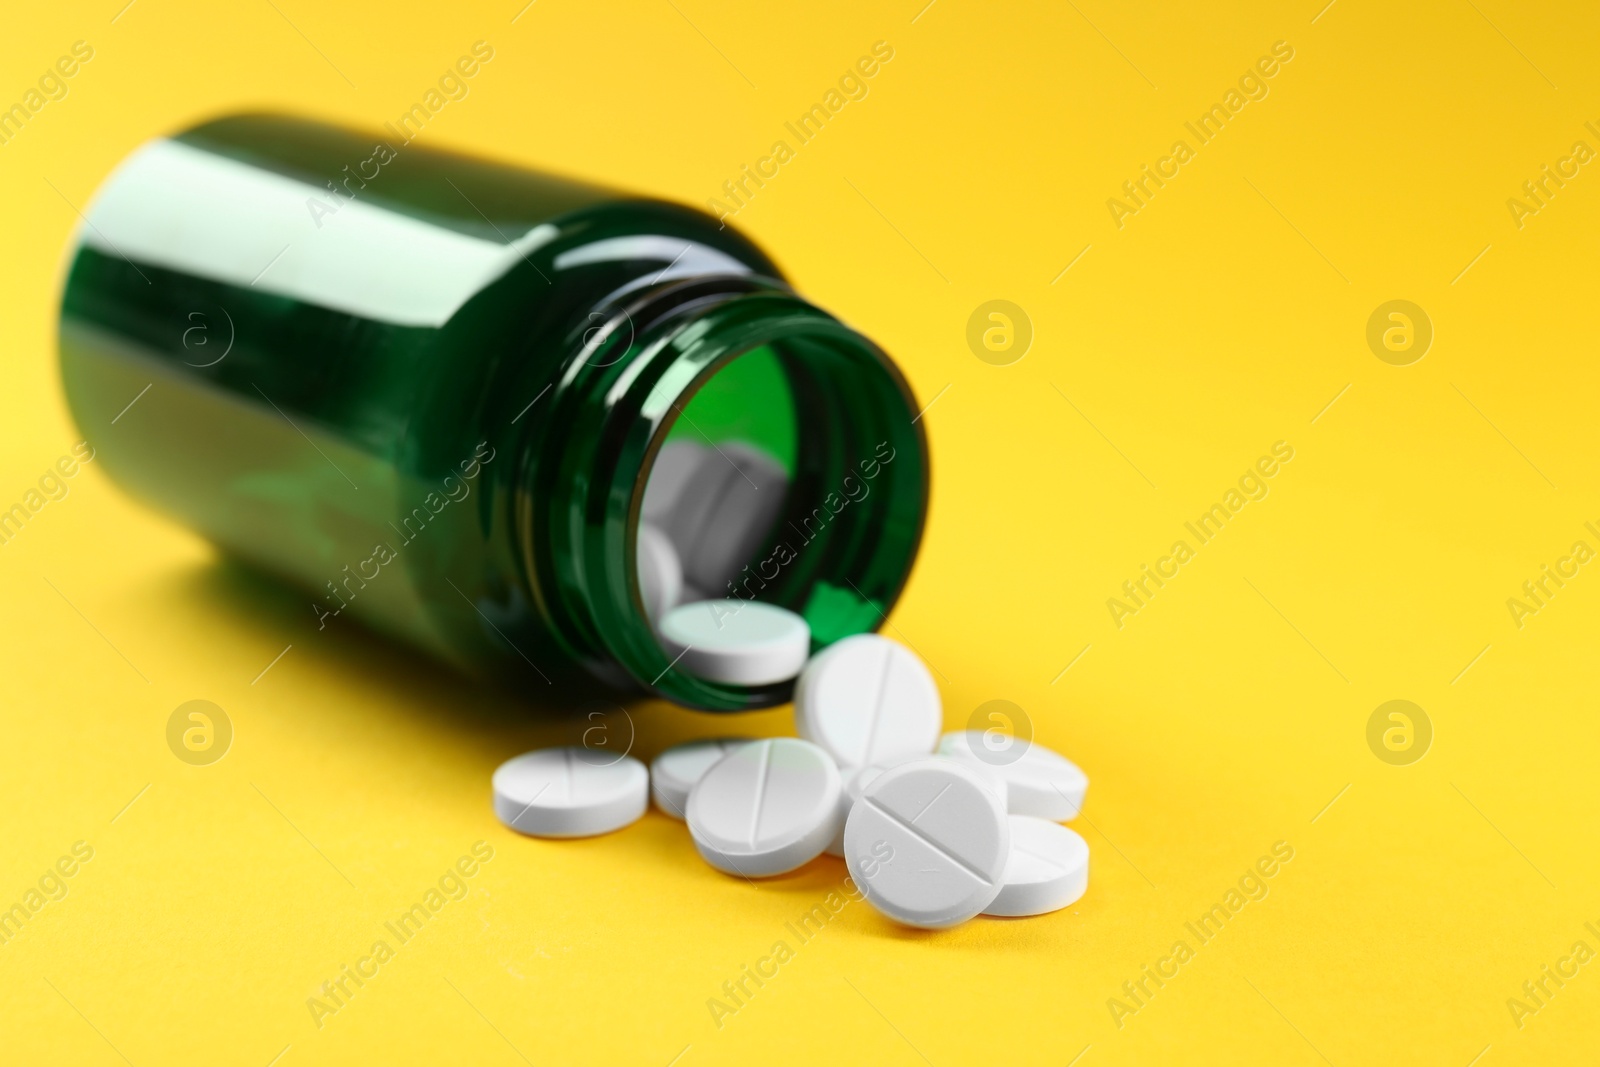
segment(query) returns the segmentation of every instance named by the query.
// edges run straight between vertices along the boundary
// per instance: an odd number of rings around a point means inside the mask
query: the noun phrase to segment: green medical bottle
[[[804,615],[815,647],[877,627],[904,585],[919,544],[928,491],[928,454],[913,395],[888,357],[868,339],[793,293],[772,261],[747,239],[696,209],[281,116],[228,117],[141,147],[98,190],[77,236],[61,302],[60,349],[65,390],[75,419],[109,475],[133,495],[196,529],[235,555],[306,589],[306,639],[356,620],[552,706],[593,696],[601,685],[722,712],[787,701],[792,683],[745,687],[710,682],[680,670],[661,648],[643,603],[637,545],[645,487],[662,447],[682,438],[722,453],[753,448],[783,469],[776,516],[713,596],[766,600]]]

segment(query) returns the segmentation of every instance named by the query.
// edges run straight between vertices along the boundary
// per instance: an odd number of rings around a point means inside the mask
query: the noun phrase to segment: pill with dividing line
[[[998,754],[985,749],[983,731],[958,731],[943,735],[938,744],[938,752],[964,760],[975,760],[989,765],[1005,778],[1007,787],[1007,807],[1010,813],[1028,815],[1059,822],[1075,819],[1082,807],[1089,782],[1086,774],[1074,763],[1037,742],[1015,742]]]
[[[650,764],[651,794],[656,806],[665,813],[680,820],[684,818],[690,791],[707,770],[734,748],[750,742],[750,738],[713,738],[682,743],[665,750]]]
[[[842,782],[839,805],[838,829],[835,836],[825,850],[827,854],[844,858],[844,830],[850,809],[869,783],[894,763],[888,763],[848,769],[841,772]]]
[[[983,910],[986,915],[1013,917],[1039,915],[1066,907],[1082,897],[1088,885],[1089,849],[1083,838],[1071,829],[1054,822],[1029,816],[1009,815],[1011,848],[1002,878],[1002,886],[995,899]]]
[[[796,738],[771,738],[751,742],[733,749],[702,775],[690,791],[686,820],[695,846],[708,863],[725,872],[750,878],[771,876],[792,870],[817,857],[835,834],[841,777],[832,759],[820,747]]]
[[[531,751],[501,764],[492,777],[493,805],[497,817],[510,828],[533,836],[568,838],[608,833],[638,820],[648,805],[648,771],[638,759],[580,746],[566,746]]]
[[[810,659],[797,681],[794,700],[796,733],[826,749],[842,767],[858,767],[930,754],[938,740],[942,714],[939,691],[927,669],[915,654],[896,642],[877,634],[860,634],[841,639]]]
[[[870,903],[890,918],[908,925],[929,928],[951,927],[982,912],[998,895],[1011,846],[1009,822],[1001,800],[975,772],[953,760],[930,758],[900,764],[873,778],[849,812],[844,843],[849,872]]]
[[[810,649],[810,630],[804,618],[780,606],[761,602],[724,599],[682,604],[668,612],[659,623],[659,633],[664,649],[679,669],[715,682],[750,686],[774,684],[793,678],[804,665]]]

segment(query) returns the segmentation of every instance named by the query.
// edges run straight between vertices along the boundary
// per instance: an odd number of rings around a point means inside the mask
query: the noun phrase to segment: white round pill
[[[868,901],[892,919],[915,927],[940,928],[958,924],[982,912],[997,897],[1010,850],[1010,830],[1002,803],[974,772],[954,760],[927,758],[900,764],[873,778],[850,811],[845,834],[845,851],[849,870]]]
[[[1089,849],[1082,837],[1072,830],[1057,823],[1031,816],[1009,815],[1011,849],[1005,868],[1000,892],[984,910],[984,914],[1011,917],[1043,914],[1068,906],[1082,897],[1088,886]]]
[[[642,522],[637,531],[636,556],[641,596],[649,619],[657,620],[678,603],[683,591],[683,580],[681,563],[670,539],[656,527]]]
[[[648,771],[639,760],[577,745],[535,750],[504,762],[494,773],[492,780],[494,811],[506,826],[523,833],[546,837],[582,837],[609,832],[632,823],[642,815],[648,803]]]
[[[786,609],[762,602],[725,599],[682,604],[669,612],[660,620],[658,632],[665,650],[683,670],[712,681],[747,686],[771,684],[793,678],[804,665],[810,649],[810,629],[802,617]]]
[[[1033,816],[1059,822],[1076,818],[1083,804],[1089,781],[1087,775],[1071,761],[1036,742],[1011,740],[1012,747],[995,751],[986,747],[984,731],[960,731],[944,734],[937,749],[942,754],[983,762],[995,768],[1007,781],[1007,806],[1010,813]]]
[[[839,811],[839,823],[836,835],[825,851],[829,855],[844,858],[844,832],[850,810],[862,794],[868,784],[891,767],[923,756],[914,756],[873,764],[865,767],[845,768],[841,770],[841,789]],[[1003,805],[1004,797],[1002,781],[999,793]],[[991,780],[988,784],[995,786],[995,782]]]
[[[797,734],[824,747],[842,766],[856,767],[930,754],[939,738],[942,716],[939,691],[926,667],[915,654],[896,642],[877,634],[862,633],[839,640],[812,658],[801,673],[793,698]]]
[[[668,533],[686,562],[699,544],[704,528],[711,522],[719,500],[729,480],[738,477],[738,467],[714,449],[695,442],[680,441],[670,457],[664,445],[646,488],[646,496],[642,505],[648,519]]]
[[[690,791],[704,773],[732,749],[749,742],[750,738],[719,738],[686,742],[664,750],[650,765],[651,796],[657,807],[672,818],[684,819]]]
[[[852,768],[842,772],[842,787],[840,792],[838,829],[834,838],[824,850],[827,854],[842,858],[844,854],[844,829],[847,822],[849,811],[860,797],[867,784],[887,769],[885,765],[872,765],[864,767]]]
[[[728,873],[751,877],[773,876],[792,870],[818,856],[835,833],[840,777],[831,758],[819,747],[795,738],[775,738],[749,742],[734,749],[703,774],[690,792],[686,821],[697,850],[713,866]]]
[[[642,518],[659,527],[683,506],[685,492],[695,480],[699,471],[716,454],[708,448],[692,440],[680,438],[665,443],[658,452],[649,473],[641,506]]]
[[[719,475],[710,503],[693,534],[685,530],[682,544],[686,573],[695,584],[725,596],[727,586],[753,558],[771,528],[783,504],[788,486],[788,474],[782,465],[770,454],[743,441],[724,442],[703,470]],[[698,478],[689,491],[694,492],[701,484]],[[716,457],[727,461],[718,467]]]

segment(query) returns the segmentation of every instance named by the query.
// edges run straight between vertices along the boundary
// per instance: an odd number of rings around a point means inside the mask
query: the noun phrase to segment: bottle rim
[[[796,408],[796,463],[784,511],[766,545],[725,592],[737,600],[760,599],[799,611],[813,627],[812,652],[850,634],[877,630],[905,587],[919,546],[928,502],[928,445],[911,389],[888,356],[870,340],[771,279],[720,274],[675,280],[632,294],[570,339],[573,353],[552,391],[553,441],[561,442],[560,454],[529,463],[519,479],[518,536],[534,598],[549,619],[558,641],[597,678],[614,683],[619,680],[676,703],[709,711],[752,710],[791,700],[794,681],[748,687],[712,682],[682,670],[659,642],[642,598],[636,548],[644,491],[657,455],[692,397],[737,358],[762,347],[776,352]]]

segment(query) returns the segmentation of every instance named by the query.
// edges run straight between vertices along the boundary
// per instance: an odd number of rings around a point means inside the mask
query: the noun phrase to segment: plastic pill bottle
[[[134,496],[192,527],[232,554],[300,585],[312,635],[355,620],[552,705],[603,684],[709,710],[755,709],[790,699],[791,683],[750,688],[709,682],[678,669],[664,652],[643,606],[636,546],[644,487],[668,439],[759,444],[789,475],[777,521],[719,596],[781,604],[808,619],[815,648],[878,626],[904,586],[920,541],[928,494],[928,451],[911,391],[889,358],[867,338],[796,295],[761,249],[699,210],[410,144],[394,129],[375,137],[281,116],[224,117],[136,150],[95,193],[71,250],[60,310],[60,362],[71,413],[108,474]]]

